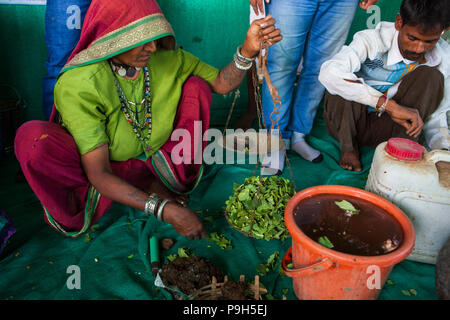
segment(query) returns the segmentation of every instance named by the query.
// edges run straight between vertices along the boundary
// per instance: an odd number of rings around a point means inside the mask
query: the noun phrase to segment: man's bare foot
[[[164,199],[166,199],[177,202],[185,207],[186,207],[189,201],[189,196],[187,195],[180,195],[173,192],[169,189],[158,179],[154,179],[151,185],[146,192],[155,193],[160,197]]]
[[[353,148],[355,149],[349,152],[342,152],[339,164],[344,169],[358,172],[362,171],[361,164],[359,158],[359,152],[357,148]]]

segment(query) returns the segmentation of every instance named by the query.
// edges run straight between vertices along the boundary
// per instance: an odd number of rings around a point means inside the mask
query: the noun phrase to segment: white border
[[[0,0],[0,4],[15,4],[32,5],[46,5],[46,1],[48,0]]]

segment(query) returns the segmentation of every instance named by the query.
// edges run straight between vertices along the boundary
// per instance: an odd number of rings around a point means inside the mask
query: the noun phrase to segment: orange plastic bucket
[[[415,235],[414,229],[410,220],[398,207],[386,200],[376,195],[360,189],[344,186],[326,185],[308,188],[294,195],[287,204],[285,211],[285,222],[288,230],[292,236],[292,246],[285,255],[281,264],[284,272],[293,279],[293,286],[297,298],[303,300],[335,300],[339,299],[352,300],[372,300],[377,298],[389,274],[394,266],[405,259],[410,253],[414,247]],[[403,241],[397,249],[387,254],[375,256],[359,256],[342,253],[325,247],[316,242],[303,233],[294,220],[294,211],[301,200],[320,194],[328,194],[358,197],[375,205],[394,217],[400,224],[403,231]],[[292,261],[293,268],[286,267]]]

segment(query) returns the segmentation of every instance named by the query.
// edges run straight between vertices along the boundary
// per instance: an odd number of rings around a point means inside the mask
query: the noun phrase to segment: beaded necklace
[[[127,99],[116,78],[114,75],[114,79],[116,86],[117,91],[121,104],[121,111],[127,121],[132,127],[134,132],[140,141],[146,141],[150,138],[151,134],[151,100],[150,89],[149,85],[150,81],[149,72],[147,67],[143,67],[144,75],[144,99],[139,103],[133,103]],[[144,104],[145,110],[145,120],[142,126],[136,118],[138,112],[137,107]],[[136,116],[134,111],[130,106],[130,104],[136,106]],[[143,133],[148,126],[148,131],[146,136],[144,138]]]

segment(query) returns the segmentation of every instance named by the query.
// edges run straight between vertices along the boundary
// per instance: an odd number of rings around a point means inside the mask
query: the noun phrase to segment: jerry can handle
[[[424,154],[424,160],[426,161],[430,161],[434,163],[441,161],[450,162],[450,151],[444,150],[433,150]]]

